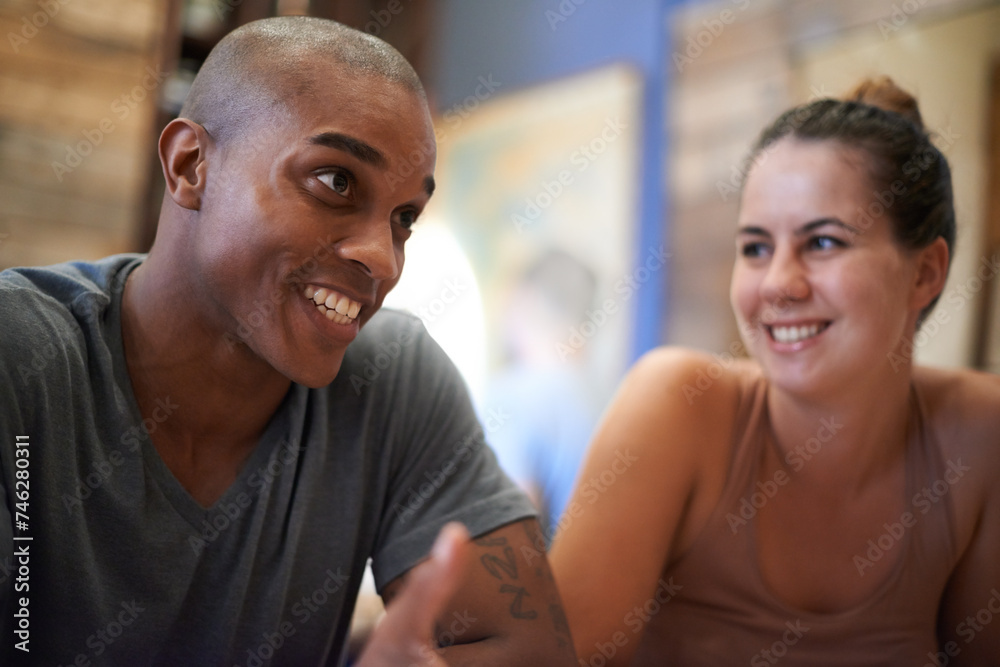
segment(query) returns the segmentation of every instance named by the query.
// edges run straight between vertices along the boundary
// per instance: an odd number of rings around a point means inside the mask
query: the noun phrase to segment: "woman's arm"
[[[953,659],[949,664],[956,667],[993,666],[1000,664],[1000,492],[1000,486],[995,486],[978,521],[973,539],[953,573],[944,596],[939,622],[940,650]]]
[[[661,349],[644,356],[626,377],[593,440],[571,500],[559,524],[551,558],[579,657],[585,662],[609,642],[615,649],[609,665],[628,664],[644,629],[625,622],[631,610],[652,598],[668,560],[680,545],[678,537],[695,532],[698,519],[704,522],[713,507],[710,497],[714,488],[717,499],[724,476],[737,397],[735,377],[730,371],[712,381],[706,372],[712,366],[722,368],[713,357],[678,349]]]
[[[942,600],[938,622],[939,648],[949,659],[948,664],[959,667],[1000,665],[1000,377],[977,373],[963,373],[952,377],[941,393],[945,396],[939,420],[941,439],[949,459],[959,461],[969,469],[969,477],[955,485],[955,520],[960,543],[966,545],[958,564],[952,573]]]

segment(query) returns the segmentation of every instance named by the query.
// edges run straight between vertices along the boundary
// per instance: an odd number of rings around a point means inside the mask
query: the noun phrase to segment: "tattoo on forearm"
[[[486,570],[493,576],[498,579],[502,580],[503,576],[501,570],[509,577],[514,580],[518,579],[517,564],[515,558],[513,549],[509,546],[503,546],[504,560],[491,554],[481,555],[481,561]]]
[[[537,522],[527,521],[521,524],[526,536],[531,544],[537,549],[543,552],[547,551],[545,543],[545,539],[542,531]]]
[[[513,618],[521,619],[532,620],[537,618],[537,612],[533,610],[522,610],[522,599],[525,597],[530,597],[530,595],[524,587],[517,587],[507,584],[503,584],[500,589],[500,593],[513,593],[515,596],[510,606],[510,613]]]
[[[558,645],[563,648],[571,645],[571,635],[567,619],[561,605],[557,603],[553,603],[549,605],[549,614],[552,619]]]
[[[496,553],[487,553],[480,556],[480,560],[485,570],[493,577],[503,582],[509,581],[516,582],[519,578],[517,559],[514,549],[504,537],[486,538],[475,541],[479,546],[496,548],[502,548],[502,556]],[[516,619],[531,620],[538,618],[538,611],[525,608],[524,598],[531,596],[524,586],[503,583],[498,591],[502,594],[514,594],[509,608],[511,616]]]

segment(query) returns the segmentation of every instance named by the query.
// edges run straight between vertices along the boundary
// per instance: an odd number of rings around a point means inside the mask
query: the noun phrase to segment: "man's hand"
[[[572,641],[559,595],[546,556],[544,538],[536,520],[526,518],[503,526],[483,535],[453,551],[446,567],[435,557],[421,563],[386,585],[382,592],[391,613],[405,616],[394,622],[414,624],[413,636],[419,636],[421,648],[408,649],[421,661],[402,664],[473,667],[517,665],[521,667],[572,667],[576,662]],[[427,637],[428,626],[436,621],[437,656],[429,656]],[[404,595],[412,601],[397,609],[394,604]],[[404,618],[407,613],[421,615],[422,620]],[[418,590],[409,590],[410,583],[419,581]]]
[[[359,667],[442,667],[446,665],[435,649],[435,621],[445,608],[461,581],[469,547],[467,531],[460,524],[452,523],[442,529],[433,547],[430,560],[408,577],[400,592],[389,605],[385,616],[373,632],[370,641],[359,662]]]

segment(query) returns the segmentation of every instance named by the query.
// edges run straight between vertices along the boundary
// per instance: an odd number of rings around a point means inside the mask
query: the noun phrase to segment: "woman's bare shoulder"
[[[963,431],[970,436],[978,435],[992,436],[995,444],[1000,438],[1000,375],[966,369],[948,369],[919,367],[914,370],[913,378],[931,418],[935,424]]]
[[[925,417],[927,425],[935,434],[946,458],[964,457],[969,464],[981,469],[985,473],[1000,474],[1000,376],[967,369],[944,369],[919,367],[914,370],[913,379],[927,413]]]
[[[688,348],[667,346],[655,349],[645,354],[634,366],[627,381],[644,390],[653,390],[667,394],[670,399],[680,401],[689,406],[703,405],[708,411],[723,410],[732,410],[741,397],[761,375],[760,367],[751,360],[726,354],[714,354]]]
[[[699,475],[718,469],[728,460],[728,448],[740,403],[760,377],[760,368],[750,361],[678,347],[661,347],[647,353],[635,364],[622,384],[615,402],[618,410],[628,412],[625,422],[637,441],[646,442],[658,458],[689,461],[692,470],[700,470]]]

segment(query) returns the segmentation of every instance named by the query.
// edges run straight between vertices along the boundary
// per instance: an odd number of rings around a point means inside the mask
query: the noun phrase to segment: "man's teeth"
[[[330,320],[340,324],[348,324],[356,318],[361,308],[361,304],[343,295],[332,290],[311,285],[306,285],[303,291],[303,295],[314,302],[319,310]]]
[[[813,324],[814,325],[796,327],[774,326],[771,327],[772,336],[777,342],[784,343],[795,343],[817,335],[821,330],[825,328],[825,325]]]

